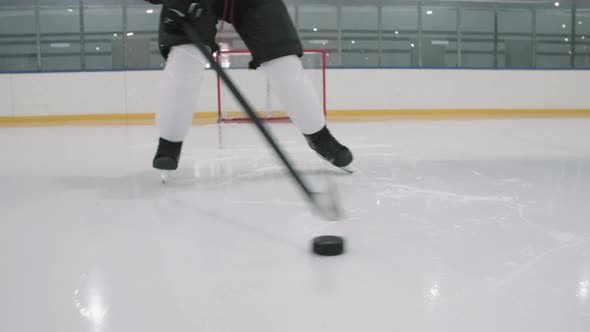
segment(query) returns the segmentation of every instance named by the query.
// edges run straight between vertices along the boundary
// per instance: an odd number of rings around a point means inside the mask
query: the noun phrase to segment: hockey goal
[[[249,70],[249,64],[251,57],[250,51],[245,50],[225,50],[217,53],[216,60],[226,71],[261,119],[265,121],[289,121],[286,113],[272,92],[272,87],[266,78],[262,70]],[[305,73],[308,77],[321,102],[324,113],[326,113],[326,54],[324,50],[309,49],[304,51],[302,61]],[[218,122],[247,122],[251,120],[218,76],[217,83]]]

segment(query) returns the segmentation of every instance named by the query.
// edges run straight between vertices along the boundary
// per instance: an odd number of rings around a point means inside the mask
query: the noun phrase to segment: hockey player
[[[232,24],[252,54],[251,69],[262,68],[275,93],[295,125],[299,128],[312,149],[335,166],[345,170],[351,164],[353,157],[349,149],[338,142],[328,130],[320,101],[313,88],[311,83],[304,74],[303,66],[299,58],[303,53],[302,46],[284,3],[280,0],[146,0],[152,3],[163,4],[160,21],[159,34],[160,53],[168,60],[164,70],[161,101],[156,116],[156,125],[160,135],[159,144],[153,163],[154,168],[167,171],[177,169],[183,142],[191,125],[195,106],[199,97],[198,93],[204,74],[206,59],[190,41],[183,31],[183,23],[189,20],[202,41],[215,53],[218,49],[215,40],[217,21],[222,20]]]

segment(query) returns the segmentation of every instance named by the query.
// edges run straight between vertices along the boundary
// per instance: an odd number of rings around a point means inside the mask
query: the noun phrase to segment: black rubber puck
[[[344,251],[344,238],[337,236],[332,236],[326,235],[328,236],[318,236],[313,239],[313,253],[324,256],[334,256],[342,254]]]

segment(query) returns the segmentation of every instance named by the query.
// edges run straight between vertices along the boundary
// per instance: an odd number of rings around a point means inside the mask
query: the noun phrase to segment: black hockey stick
[[[256,114],[251,106],[246,100],[233,82],[215,59],[208,48],[203,43],[195,30],[193,25],[189,22],[185,22],[183,26],[185,32],[191,41],[200,51],[205,57],[220,78],[231,92],[247,114],[288,170],[294,180],[305,196],[314,207],[326,218],[332,220],[339,219],[341,215],[339,205],[336,200],[335,196],[331,190],[324,193],[314,192],[310,190],[300,175],[294,168],[289,160],[265,126]]]

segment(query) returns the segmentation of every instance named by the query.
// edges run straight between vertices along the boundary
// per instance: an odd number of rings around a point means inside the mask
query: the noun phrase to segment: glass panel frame
[[[562,68],[571,68],[573,64],[572,61],[573,44],[572,37],[572,6],[564,3],[558,8],[551,6],[537,6],[535,12],[536,17],[535,24],[535,62],[536,68],[549,68],[553,69]]]
[[[459,38],[458,37],[458,10],[456,6],[440,4],[434,5],[427,4],[421,7],[422,21],[421,60],[422,67],[439,68],[449,68],[458,67],[459,62],[458,51]]]
[[[382,35],[381,48],[381,61],[380,65],[384,67],[418,67],[417,54],[418,56],[419,23],[417,6],[400,5],[398,6],[383,6],[381,9],[381,31]]]
[[[577,7],[575,13],[575,40],[574,68],[586,69],[590,68],[590,4],[589,6]]]
[[[460,31],[460,68],[494,68],[495,58],[495,50],[494,46],[495,40],[495,9],[493,5],[487,5],[483,4],[478,6],[472,5],[467,6],[462,6],[459,11]]]
[[[370,3],[354,2],[328,4],[318,1],[287,1],[287,9],[298,31],[304,48],[327,50],[329,66],[359,67],[446,68],[485,68],[550,69],[590,68],[590,5],[582,2],[566,2],[556,7],[552,2],[540,3],[475,2],[401,1],[393,3],[374,2]],[[54,0],[5,0],[0,6],[0,72],[161,69],[166,61],[160,55],[158,44],[159,6],[140,0],[60,0],[58,5]],[[218,39],[226,49],[244,49],[245,45],[230,24],[224,24],[224,30],[218,32]]]
[[[80,71],[82,68],[82,33],[80,19],[81,12],[78,4],[52,5],[46,0],[41,2],[39,9],[39,20],[41,55],[41,71]]]
[[[163,68],[165,64],[165,60],[162,56],[159,49],[158,32],[160,17],[161,6],[152,5],[144,0],[143,4],[135,4],[127,6],[127,31],[126,46],[127,68],[132,69],[150,69]]]
[[[342,61],[340,65],[350,67],[375,67],[379,65],[379,11],[377,6],[364,5],[366,6],[342,6],[340,24],[342,52],[341,57]]]
[[[517,69],[529,69],[534,67],[534,42],[533,38],[534,34],[534,20],[533,22],[534,10],[532,7],[503,5],[497,10],[497,64],[498,68]]]
[[[86,63],[86,69],[91,70],[119,70],[126,69],[126,38],[124,8],[121,4],[94,5],[85,3],[84,10],[84,36]],[[111,21],[108,25],[105,21]]]
[[[32,0],[25,5],[18,5],[10,3],[5,3],[0,6],[0,72],[30,72],[39,70],[38,61],[38,42],[36,28],[35,7]]]
[[[341,63],[341,45],[340,22],[340,7],[333,5],[299,5],[297,8],[297,21],[296,23],[301,41],[304,49],[321,49],[326,51],[328,66],[339,66]]]

